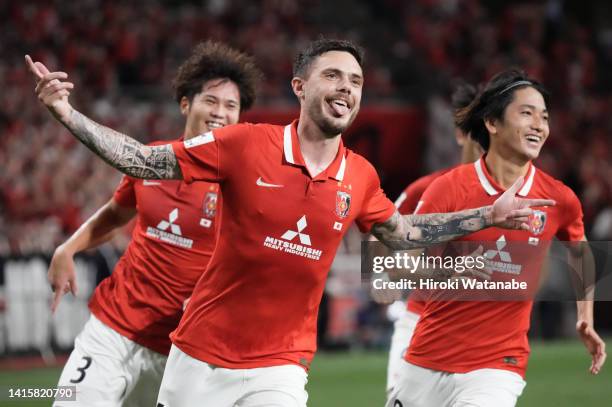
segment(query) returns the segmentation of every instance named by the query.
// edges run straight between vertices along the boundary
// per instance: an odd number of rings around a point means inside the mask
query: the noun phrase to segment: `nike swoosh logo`
[[[161,182],[152,181],[148,180],[143,180],[143,186],[157,186],[162,185]]]
[[[256,183],[258,186],[274,188],[280,188],[284,187],[284,185],[272,184],[264,182],[261,177],[259,177],[256,182]]]

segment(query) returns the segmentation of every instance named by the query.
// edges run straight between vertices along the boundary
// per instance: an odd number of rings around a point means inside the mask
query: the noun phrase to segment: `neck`
[[[188,123],[186,123],[183,134],[183,139],[186,140],[190,139],[198,135],[198,134],[189,127]]]
[[[463,147],[461,153],[461,164],[467,164],[475,162],[482,154],[482,150],[474,146],[474,142],[466,141],[466,143]]]
[[[318,126],[310,120],[304,119],[307,115],[301,115],[297,128],[297,132],[300,150],[305,161],[306,166],[312,177],[316,177],[320,173],[326,169],[333,161],[337,154],[341,138],[340,134],[333,137],[324,134]]]
[[[500,155],[500,154],[490,147],[485,159],[485,164],[489,173],[499,186],[507,190],[520,177],[526,175],[529,168],[530,161],[511,160]]]

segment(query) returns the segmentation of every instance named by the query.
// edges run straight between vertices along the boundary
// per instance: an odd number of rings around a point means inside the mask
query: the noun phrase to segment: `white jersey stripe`
[[[530,191],[531,187],[532,187],[536,170],[535,166],[531,163],[531,169],[527,179],[524,183],[523,187],[522,187],[518,193],[518,195],[525,197]]]
[[[482,159],[478,159],[474,164],[476,172],[477,172],[478,178],[482,186],[486,192],[490,195],[494,195],[498,194],[498,192],[489,181],[484,173],[483,169],[482,168]]]
[[[400,194],[400,195],[396,200],[394,203],[395,207],[398,208],[402,205],[403,202],[407,199],[407,195],[405,191]]]
[[[295,164],[293,154],[292,140],[291,129],[291,125],[286,125],[284,131],[284,153],[286,161],[291,164]]]
[[[346,157],[347,156],[343,155],[341,163],[338,171],[335,177],[338,181],[342,181],[344,177],[346,166]]]

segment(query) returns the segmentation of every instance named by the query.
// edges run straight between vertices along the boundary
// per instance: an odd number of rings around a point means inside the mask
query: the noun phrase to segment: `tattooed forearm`
[[[399,243],[404,235],[400,229],[403,223],[400,215],[398,211],[395,211],[391,218],[385,222],[373,225],[371,231],[372,235],[391,249],[398,250],[404,249],[404,245]]]
[[[434,244],[450,240],[471,233],[475,232],[487,227],[491,224],[491,207],[483,207],[459,212],[417,215],[411,215],[404,217],[405,221],[409,224],[409,233],[405,239],[425,242]]]
[[[96,154],[109,164],[125,174],[138,178],[153,179],[181,179],[182,175],[171,145],[147,146],[123,134],[95,122],[73,109],[68,119],[62,122],[72,134]]]
[[[423,247],[452,240],[470,233],[489,227],[492,223],[491,219],[492,207],[488,206],[459,212],[402,216],[397,212],[385,223],[373,225],[372,232],[378,239],[393,249],[402,250]]]

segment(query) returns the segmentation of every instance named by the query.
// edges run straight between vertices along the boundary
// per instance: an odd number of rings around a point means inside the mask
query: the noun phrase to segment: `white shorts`
[[[394,323],[394,331],[391,340],[388,363],[387,374],[387,383],[386,387],[387,395],[392,391],[396,384],[400,373],[400,369],[404,361],[403,358],[407,350],[417,323],[419,319],[419,315],[410,311],[404,310],[404,313]]]
[[[499,369],[480,369],[465,373],[451,373],[431,370],[404,362],[400,369],[400,381],[388,400],[385,407],[514,407],[526,384],[522,377],[516,373]]]
[[[85,406],[96,407],[145,407],[154,406],[167,357],[135,343],[110,328],[92,315],[81,332],[75,340],[75,346],[61,374],[58,385],[63,386],[76,386],[76,401],[64,402],[55,401],[54,407],[66,406],[75,407]]]
[[[157,407],[203,407],[207,406],[222,407],[305,407],[308,397],[305,387],[307,380],[307,372],[297,365],[285,365],[261,368],[243,369],[230,369],[217,367],[193,358],[173,345],[170,352],[157,401]]]

